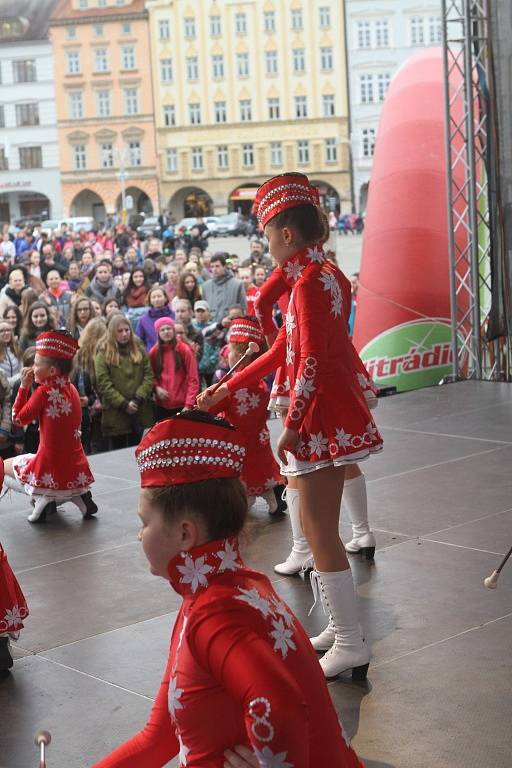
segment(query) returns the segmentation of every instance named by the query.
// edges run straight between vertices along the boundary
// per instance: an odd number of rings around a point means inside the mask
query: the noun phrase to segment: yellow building
[[[148,0],[155,106],[161,205],[178,219],[199,212],[221,214],[229,210],[249,211],[256,187],[268,177],[289,169],[306,172],[319,188],[324,203],[350,210],[350,173],[345,55],[342,0]]]
[[[59,0],[51,17],[50,28],[53,52],[59,137],[61,176],[64,216],[94,216],[98,223],[123,209],[123,195],[129,215],[139,211],[159,213],[159,200],[149,45],[148,15],[143,0]]]

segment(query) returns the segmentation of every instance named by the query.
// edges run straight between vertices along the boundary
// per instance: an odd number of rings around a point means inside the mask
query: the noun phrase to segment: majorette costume
[[[13,663],[9,648],[9,639],[17,639],[19,632],[23,627],[23,621],[29,614],[28,606],[20,586],[10,566],[5,552],[0,541],[0,673],[10,668]],[[4,468],[3,461],[0,457],[0,490],[4,480]]]
[[[349,310],[346,304],[346,284],[340,270],[325,257],[321,243],[299,249],[281,265],[279,271],[291,290],[286,319],[271,350],[226,383],[230,394],[281,366],[285,366],[290,388],[290,399],[284,426],[299,433],[299,442],[293,453],[288,452],[288,466],[281,471],[288,475],[303,475],[327,467],[359,462],[382,448],[382,439],[370,413],[362,388],[364,374],[348,335],[347,321]],[[317,650],[328,650],[321,662],[325,677],[333,677],[346,670],[369,663],[370,654],[361,634],[351,570],[327,572],[312,571],[312,586],[329,616],[328,627],[311,641]],[[263,229],[279,213],[301,206],[318,206],[318,194],[304,174],[290,173],[271,178],[258,189],[253,209]]]
[[[248,449],[241,476],[249,497],[263,496],[267,502],[271,513],[282,508],[281,495],[284,489],[283,481],[278,464],[274,457],[270,443],[270,434],[267,426],[268,404],[268,389],[263,380],[235,392],[233,396],[218,403],[214,410],[218,413],[223,413],[224,417],[236,427],[240,437]],[[230,326],[229,342],[247,344],[253,340],[261,348],[264,342],[264,338],[256,318],[245,317],[233,320]],[[275,495],[273,489],[279,489]]]
[[[371,416],[361,388],[364,366],[356,362],[358,357],[348,336],[346,319],[350,310],[344,306],[345,285],[342,273],[334,264],[326,259],[321,244],[302,249],[290,257],[279,271],[291,290],[286,319],[271,350],[229,380],[227,385],[231,394],[255,380],[259,380],[280,366],[285,366],[290,388],[290,399],[285,426],[299,432],[300,440],[295,454],[296,462],[291,462],[285,474],[302,474],[326,465],[359,462],[382,448],[382,439]],[[258,191],[255,201],[258,219],[263,227],[275,216],[285,210],[304,204],[315,205],[315,199],[307,178],[299,174],[288,174],[269,180]]]
[[[20,386],[13,408],[13,423],[20,426],[28,425],[35,419],[39,419],[40,443],[36,454],[24,454],[13,459],[13,467],[18,483],[5,482],[10,487],[34,496],[35,506],[29,521],[36,522],[45,508],[43,503],[73,501],[85,517],[97,511],[90,497],[89,489],[94,480],[82,446],[80,429],[82,413],[78,392],[66,375],[57,375],[45,380],[30,396],[28,390]],[[44,357],[66,360],[72,360],[78,349],[78,344],[69,334],[57,331],[50,331],[39,335],[36,340],[36,353]]]
[[[241,743],[253,749],[262,768],[361,768],[361,762],[346,743],[315,654],[300,623],[273,589],[267,577],[244,566],[236,538],[209,542],[179,554],[167,564],[170,586],[184,598],[172,632],[168,664],[148,723],[142,732],[96,764],[95,768],[158,768],[179,753],[181,766],[189,768],[223,768],[225,750]],[[196,482],[204,479],[238,477],[246,451],[235,429],[204,414],[201,422],[186,414],[159,423],[143,438],[136,452],[143,488]]]

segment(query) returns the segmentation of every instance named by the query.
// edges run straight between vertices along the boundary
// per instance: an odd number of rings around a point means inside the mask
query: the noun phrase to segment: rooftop
[[[46,39],[48,35],[48,22],[54,8],[59,0],[15,0],[0,0],[0,43]]]

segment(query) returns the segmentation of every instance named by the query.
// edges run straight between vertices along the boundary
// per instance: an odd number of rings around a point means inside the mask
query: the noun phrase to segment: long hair
[[[177,294],[178,298],[183,299],[188,299],[192,304],[196,301],[201,299],[201,293],[196,275],[189,271],[185,271],[180,276]],[[194,287],[192,291],[189,291],[185,286],[185,281],[188,277],[192,277],[194,281]]]
[[[37,300],[30,307],[26,317],[23,322],[20,337],[33,338],[39,334],[50,330],[54,330],[55,326],[48,306],[45,302]],[[44,309],[47,316],[47,321],[44,327],[40,328],[35,327],[32,321],[32,313],[38,309]]]
[[[21,297],[20,310],[23,320],[26,319],[30,309],[33,304],[39,299],[39,295],[37,291],[30,287],[27,287],[22,290]]]
[[[95,371],[94,362],[98,346],[105,338],[107,331],[106,323],[103,317],[93,317],[86,325],[80,337],[79,342],[78,362],[93,382],[95,377]]]
[[[164,343],[158,334],[156,356],[154,368],[154,372],[157,377],[161,375],[163,368],[163,361],[164,347]],[[177,347],[177,339],[175,334],[173,341],[169,342],[167,346],[170,346],[173,352],[175,365],[175,370],[181,370],[184,366],[184,361],[182,356]]]
[[[143,286],[147,293],[150,289],[150,285],[147,279],[146,273],[144,271],[142,267],[135,266],[131,271],[129,279],[125,289],[124,288],[123,297],[125,301],[133,289],[137,289],[133,281],[133,275],[137,272],[142,272],[144,279]]]
[[[158,290],[162,291],[163,294],[166,300],[166,304],[168,305],[168,298],[165,290],[161,284],[157,283],[151,287],[147,294],[146,299],[146,305],[151,306],[151,297],[154,292]]]
[[[80,304],[87,303],[89,310],[89,318],[88,323],[95,315],[94,308],[91,301],[88,297],[84,296],[79,296],[72,305],[70,317],[69,322],[69,329],[70,333],[74,336],[76,329],[78,325],[78,308]]]
[[[8,348],[15,355],[18,360],[21,360],[21,353],[20,351],[14,335],[14,332],[9,324],[6,320],[0,320],[0,327],[4,324],[8,326],[11,331],[11,339],[9,343],[5,344],[2,340],[2,336],[0,333],[0,361],[3,361],[6,357]]]
[[[116,313],[112,316],[108,325],[106,336],[101,346],[101,350],[108,365],[118,367],[120,363],[120,358],[119,347],[116,336],[118,328],[123,324],[127,325],[130,329],[130,336],[128,344],[128,349],[131,360],[135,364],[140,363],[143,358],[141,347],[135,337],[129,321],[128,321],[124,315]]]
[[[19,336],[20,334],[22,324],[23,320],[21,313],[18,307],[14,305],[8,305],[4,310],[2,318],[6,319],[7,315],[10,311],[14,312],[17,318],[17,322],[16,326],[13,330],[13,335]]]

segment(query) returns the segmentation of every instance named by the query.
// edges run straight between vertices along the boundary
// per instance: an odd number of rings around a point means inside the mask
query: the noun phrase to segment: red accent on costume
[[[315,653],[300,623],[274,591],[267,577],[246,567],[240,557],[235,539],[209,543],[180,554],[170,562],[168,571],[172,587],[183,596],[183,603],[173,628],[168,665],[149,721],[144,730],[98,763],[93,768],[159,768],[179,752],[181,765],[191,768],[218,768],[224,764],[224,751],[242,743],[254,750],[260,765],[275,768],[308,768],[328,766],[332,768],[363,768],[356,754],[346,742]]]
[[[20,586],[8,562],[7,556],[0,542],[0,634],[17,634],[23,627],[23,620],[28,616],[29,612],[26,601]]]
[[[256,194],[252,210],[256,215],[263,229],[272,218],[286,210],[302,205],[316,205],[319,198],[318,191],[312,187],[307,176],[299,173],[288,173],[273,177],[260,186]]]
[[[255,301],[258,294],[259,290],[255,285],[251,285],[246,291],[246,296],[247,308],[246,313],[250,316],[255,316]]]
[[[265,335],[275,334],[276,328],[273,318],[273,307],[277,302],[284,322],[288,306],[291,290],[279,269],[275,269],[263,285],[256,300],[256,314]],[[290,400],[290,385],[285,366],[280,366],[276,371],[271,391],[269,408],[273,410],[288,409]]]
[[[199,391],[199,377],[196,356],[189,345],[178,341],[176,345],[176,350],[180,355],[183,361],[183,366],[176,370],[174,352],[170,344],[162,344],[162,370],[160,374],[156,373],[158,353],[158,343],[149,351],[149,358],[153,369],[155,385],[165,389],[168,394],[166,399],[158,398],[157,403],[164,408],[170,409],[186,407],[192,408],[195,404],[196,398]]]
[[[314,462],[331,459],[338,462],[360,460],[381,449],[382,439],[370,414],[361,387],[364,369],[348,337],[345,279],[339,269],[325,258],[321,245],[299,251],[288,259],[281,269],[285,281],[293,287],[285,323],[271,349],[226,383],[231,393],[255,380],[260,379],[280,365],[286,365],[291,391],[290,405],[285,425],[299,432],[300,440],[296,452],[297,459]]]
[[[67,376],[62,375],[49,378],[30,395],[27,389],[20,387],[13,408],[13,421],[16,425],[25,426],[39,418],[40,442],[36,455],[28,454],[17,457],[14,461],[14,470],[17,478],[23,485],[27,493],[47,496],[56,499],[65,499],[86,493],[94,480],[80,440],[80,431],[82,412],[79,395]]]
[[[245,485],[249,496],[260,496],[285,482],[280,473],[279,466],[274,457],[270,442],[270,434],[267,427],[268,397],[268,388],[262,380],[258,385],[239,389],[230,397],[223,400],[215,408],[215,412],[220,411],[223,416],[237,428],[237,436],[248,448],[247,454],[244,461],[241,478]]]
[[[239,477],[246,450],[237,432],[221,424],[209,423],[183,418],[170,418],[156,424],[143,438],[135,451],[138,467],[141,474],[141,487],[153,486],[158,487],[196,482],[213,478]]]

